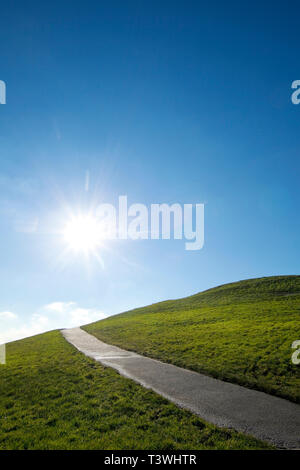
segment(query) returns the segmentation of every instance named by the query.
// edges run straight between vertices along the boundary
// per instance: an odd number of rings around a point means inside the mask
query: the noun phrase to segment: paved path
[[[75,328],[61,331],[65,338],[81,352],[106,366],[114,368],[121,374],[156,392],[179,406],[189,410],[206,420],[220,427],[226,427],[235,429],[270,443],[280,448],[300,449],[300,406],[283,399],[216,379],[136,354],[102,342],[79,328]]]

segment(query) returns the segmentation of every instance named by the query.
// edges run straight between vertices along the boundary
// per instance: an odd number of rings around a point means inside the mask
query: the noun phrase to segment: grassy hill
[[[226,380],[237,383],[296,401],[300,403],[300,367],[291,363],[291,345],[294,340],[300,339],[300,276],[279,276],[247,280],[220,286],[183,299],[162,302],[111,317],[107,319],[85,326],[84,329],[104,341],[160,360]]]
[[[128,379],[122,377],[112,369],[102,367],[99,363],[89,359],[67,343],[58,330],[7,345],[7,365],[0,365],[0,449],[143,449],[251,449],[255,448],[260,449],[269,447],[252,438],[247,437],[230,430],[221,430],[204,422],[190,413],[180,409],[159,396]]]

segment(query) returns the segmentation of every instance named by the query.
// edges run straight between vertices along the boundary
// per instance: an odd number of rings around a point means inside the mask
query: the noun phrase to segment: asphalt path
[[[79,328],[61,330],[66,340],[87,356],[107,366],[115,369],[122,375],[135,381],[143,386],[152,390],[181,407],[189,410],[205,420],[223,428],[231,428],[270,443],[279,448],[294,449],[300,449],[300,406],[287,400],[216,379],[194,372],[136,354],[105,343]]]

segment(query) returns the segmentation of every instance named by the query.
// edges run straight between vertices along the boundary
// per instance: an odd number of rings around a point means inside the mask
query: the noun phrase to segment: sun
[[[64,240],[70,250],[77,253],[82,253],[87,254],[92,253],[97,251],[101,244],[102,240],[101,227],[99,223],[95,217],[89,214],[85,215],[80,215],[72,216],[64,228],[63,233]]]

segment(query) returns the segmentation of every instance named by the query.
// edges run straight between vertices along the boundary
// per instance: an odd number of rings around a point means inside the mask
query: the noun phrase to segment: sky
[[[0,79],[6,83],[6,105],[0,105],[0,343],[52,329],[82,324],[137,307],[163,300],[183,297],[222,284],[248,278],[285,274],[299,274],[299,195],[300,107],[291,102],[291,83],[300,78],[299,52],[300,8],[295,2],[221,1],[212,2],[186,1],[58,1],[44,2],[28,0],[1,3],[0,20]],[[92,203],[116,203],[119,195],[127,195],[129,203],[205,203],[205,245],[200,251],[186,251],[183,240],[109,240],[96,258],[66,253],[61,230],[73,210],[87,211]]]

